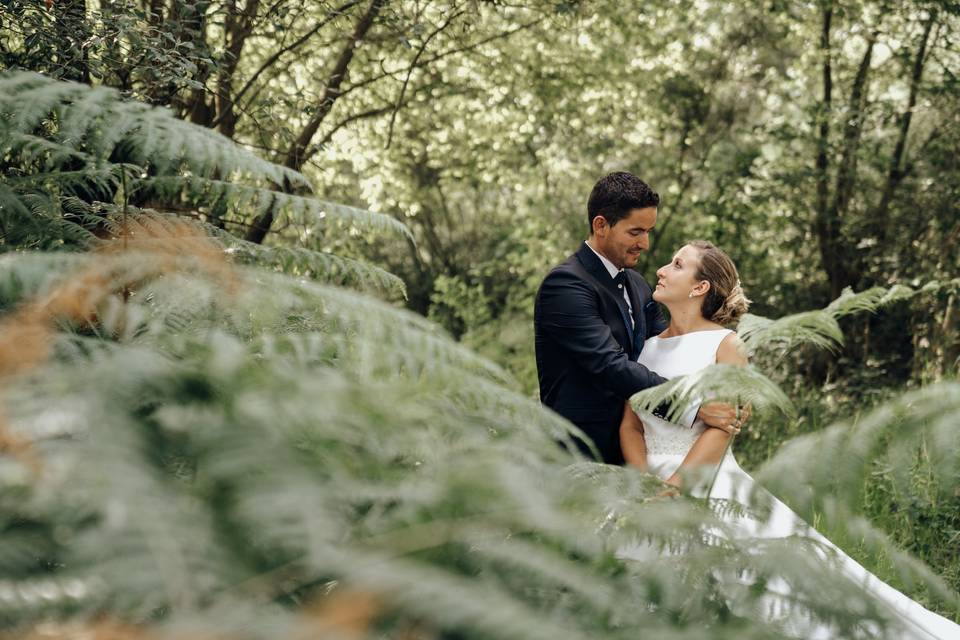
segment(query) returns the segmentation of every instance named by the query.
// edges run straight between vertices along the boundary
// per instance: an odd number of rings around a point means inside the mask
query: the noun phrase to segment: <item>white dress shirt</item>
[[[623,268],[619,269],[608,259],[593,248],[588,241],[585,241],[586,246],[590,248],[600,260],[610,275],[611,279],[616,278],[618,274],[624,271]],[[631,328],[634,328],[635,322],[633,316],[632,304],[626,288],[622,285],[617,286],[621,288],[623,296],[627,304],[631,323]]]

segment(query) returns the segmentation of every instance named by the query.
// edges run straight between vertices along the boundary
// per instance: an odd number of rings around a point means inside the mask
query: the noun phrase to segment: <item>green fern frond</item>
[[[874,313],[886,306],[913,297],[919,291],[904,285],[896,284],[889,288],[877,287],[855,294],[850,288],[846,288],[839,297],[828,305],[825,311],[837,318],[860,312]]]
[[[807,507],[814,495],[830,495],[841,500],[857,496],[870,475],[874,461],[880,456],[898,452],[915,453],[918,443],[916,437],[921,434],[948,448],[932,450],[944,480],[949,481],[952,474],[960,473],[960,458],[950,455],[951,447],[958,445],[954,419],[960,410],[960,385],[954,382],[944,382],[908,393],[896,401],[883,405],[855,423],[838,423],[819,432],[794,439],[763,467],[759,476],[791,498],[792,503]],[[774,476],[781,471],[788,476],[803,468],[805,482],[785,485]]]
[[[848,287],[843,290],[840,296],[831,302],[824,311],[837,318],[860,312],[872,312],[876,310],[881,300],[887,292],[885,288],[875,287],[859,293],[854,293],[852,289]]]
[[[36,129],[56,108],[60,103],[68,101],[75,96],[84,92],[85,88],[78,83],[56,82],[39,74],[19,72],[0,75],[0,131],[7,135],[17,132],[26,134]]]
[[[186,256],[158,271],[148,255],[106,253],[101,255],[21,254],[0,258],[0,294],[12,299],[48,294],[59,280],[53,272],[81,273],[95,266],[116,286],[134,277],[129,297],[101,306],[102,337],[74,336],[66,326],[53,362],[5,389],[4,404],[16,433],[30,441],[51,471],[31,481],[14,508],[41,515],[43,525],[58,530],[56,556],[70,569],[53,575],[101,583],[85,597],[7,615],[14,624],[104,610],[128,620],[159,614],[176,629],[211,624],[240,601],[277,625],[295,625],[305,603],[348,588],[371,595],[383,607],[374,614],[388,630],[408,620],[463,635],[633,637],[639,628],[676,640],[709,626],[714,638],[783,636],[792,618],[775,620],[759,614],[775,598],[774,579],[790,584],[795,594],[783,604],[811,625],[830,623],[842,637],[863,624],[896,632],[884,615],[856,585],[838,576],[806,546],[742,538],[700,502],[655,500],[659,483],[629,470],[579,462],[553,442],[569,426],[517,391],[513,380],[460,347],[428,321],[371,298],[257,269],[239,269],[239,284],[230,291]],[[764,384],[748,370],[714,369],[740,389]],[[271,629],[253,625],[244,631],[256,638],[271,638]],[[171,331],[171,308],[185,323]],[[122,336],[110,325],[139,327]],[[17,582],[36,578],[22,567]],[[11,487],[0,473],[0,492]]]
[[[631,397],[630,402],[635,411],[651,412],[664,403],[670,403],[671,409],[667,419],[676,420],[690,407],[701,403],[717,401],[743,405],[750,404],[759,412],[775,409],[790,415],[795,411],[792,403],[778,386],[753,367],[743,367],[719,364],[710,366],[687,376],[678,376],[660,385],[643,390]]]
[[[281,221],[317,229],[336,223],[335,232],[347,226],[412,238],[410,230],[394,217],[278,190],[308,191],[309,185],[303,175],[261,159],[214,132],[176,119],[167,111],[124,100],[113,89],[58,82],[34,74],[10,73],[0,75],[0,151],[11,177],[0,188],[0,220],[4,234],[0,239],[4,249],[86,249],[102,245],[101,237],[126,235],[138,224],[153,224],[142,216],[157,218],[162,214],[130,205],[131,197],[162,210],[168,206],[180,215],[203,218],[216,208],[219,223],[244,222],[269,210]],[[215,227],[208,227],[234,254],[246,263],[268,266],[329,283],[406,296],[401,280],[377,267],[344,257],[298,248],[263,248],[247,243]],[[180,327],[185,320],[170,313],[169,319]]]
[[[330,549],[325,554],[326,564],[336,567],[339,575],[345,575],[347,585],[383,595],[412,614],[430,620],[441,627],[468,629],[480,634],[504,638],[540,638],[550,640],[560,637],[575,639],[588,638],[590,634],[579,628],[576,619],[558,612],[546,618],[536,609],[528,606],[521,600],[504,594],[496,585],[481,578],[460,576],[424,563],[393,558],[367,550]]]
[[[0,149],[6,155],[17,156],[21,162],[28,165],[35,164],[46,167],[54,168],[78,161],[92,164],[96,161],[91,155],[72,147],[35,135],[12,132],[0,122],[0,141],[3,145]]]
[[[89,261],[89,257],[75,254],[56,252],[44,253],[36,252],[34,253],[14,253],[0,254],[0,309],[8,309],[34,296],[41,296],[62,280],[65,274],[73,273]]]
[[[6,185],[13,214],[38,225],[35,242],[62,242],[50,221],[62,219],[127,241],[76,240],[76,244],[108,245],[95,254],[13,252],[0,257],[0,309],[50,298],[66,284],[92,282],[96,287],[71,291],[71,303],[94,313],[38,320],[49,324],[49,359],[20,377],[3,379],[1,435],[24,445],[0,458],[0,623],[17,632],[34,624],[102,614],[180,635],[199,629],[270,639],[288,631],[322,635],[324,598],[349,590],[372,597],[371,634],[394,635],[413,632],[464,637],[692,638],[800,637],[827,624],[835,637],[900,637],[899,629],[873,597],[835,571],[822,547],[810,541],[754,539],[721,514],[768,515],[762,495],[740,506],[657,498],[660,483],[633,470],[590,463],[558,446],[576,429],[520,392],[511,375],[457,343],[430,321],[374,298],[275,271],[279,249],[254,250],[223,232],[216,243],[191,233],[178,244],[178,219],[131,206],[115,184],[156,179],[158,169],[177,173],[170,196],[197,187],[192,205],[202,215],[221,197],[259,207],[280,197],[263,186],[285,176],[252,170],[219,155],[217,139],[177,140],[187,131],[166,114],[135,105],[113,106],[109,92],[90,97],[79,84],[52,89],[46,80],[19,77],[19,90],[34,92],[43,113],[25,136],[44,128],[66,149],[79,138],[92,157],[110,147],[133,161],[117,173],[91,161],[89,183],[51,149],[38,150],[17,176],[50,174],[51,189],[25,181]],[[807,461],[786,459],[763,480],[792,500],[824,509],[855,491],[876,452],[896,457],[926,437],[956,471],[958,391],[950,386],[907,398],[865,420],[828,431],[826,439],[799,446]],[[755,369],[717,365],[634,397],[640,410],[670,401],[676,413],[691,403],[716,399],[790,411],[789,400]],[[836,344],[834,317],[748,322],[741,330],[756,345],[789,345],[808,338]],[[256,265],[242,266],[222,259],[230,246],[246,250]],[[317,256],[297,252],[290,270],[320,267]],[[105,190],[104,202],[79,195],[86,183]],[[226,184],[247,179],[249,199]],[[907,573],[925,584],[930,577],[915,567]],[[41,473],[33,473],[24,450],[37,459]],[[0,105],[20,100],[0,91]],[[39,535],[24,537],[25,522]],[[810,487],[822,498],[803,497]]]
[[[184,196],[191,202],[223,202],[235,211],[254,210],[260,213],[272,208],[279,221],[285,221],[312,228],[320,228],[332,222],[342,222],[359,228],[399,235],[412,239],[410,229],[391,216],[315,198],[298,196],[272,190],[217,180],[188,177],[157,177],[137,181],[135,189],[144,189],[148,195],[156,193],[166,199]]]
[[[369,292],[383,292],[399,298],[406,298],[406,288],[404,282],[396,276],[374,265],[329,253],[309,250],[297,247],[267,247],[243,241],[231,236],[217,234],[227,247],[226,251],[241,264],[256,265],[275,268],[287,274],[307,276],[320,282],[343,286]]]
[[[904,285],[896,284],[889,288],[875,287],[856,294],[848,287],[824,309],[793,314],[774,320],[747,313],[740,321],[737,332],[751,354],[764,349],[777,349],[786,352],[802,344],[809,344],[832,352],[843,346],[843,334],[836,320],[860,312],[875,313],[886,306],[911,298],[921,291],[931,291],[950,284],[931,282],[919,290]]]
[[[65,218],[65,213],[75,217],[77,209],[75,201],[68,198],[61,200],[52,198],[41,192],[18,195],[0,183],[0,252],[17,248],[50,249],[65,243],[72,246],[89,247],[95,240],[94,235],[85,228]]]
[[[852,539],[858,541],[863,549],[876,557],[885,557],[895,571],[899,579],[910,588],[921,586],[930,591],[934,597],[956,611],[960,611],[960,595],[947,584],[945,580],[922,562],[892,542],[886,533],[863,517],[854,513],[839,502],[830,501],[835,508],[829,510],[830,525],[841,522],[846,534]]]
[[[792,349],[801,344],[811,344],[823,349],[834,350],[843,344],[843,334],[834,316],[826,311],[817,310],[789,315],[775,320],[749,314],[742,317],[737,328],[737,333],[749,352],[753,353],[762,348],[776,348],[784,351]]]
[[[50,576],[0,580],[0,621],[9,629],[24,619],[50,619],[63,613],[76,614],[88,608],[91,601],[104,601],[101,589],[105,586],[102,581],[94,577],[82,577]]]
[[[319,362],[331,348],[352,354],[342,363],[362,378],[376,371],[416,376],[439,367],[455,366],[510,386],[512,379],[505,371],[449,338],[437,326],[418,315],[355,292],[304,281],[256,269],[236,269],[240,290],[225,307],[221,281],[184,275],[205,267],[189,255],[177,256],[125,253],[95,256],[68,256],[53,254],[19,254],[0,257],[0,301],[6,299],[9,305],[27,296],[43,295],[58,284],[58,273],[76,273],[85,267],[96,270],[110,290],[120,291],[128,282],[140,282],[137,297],[126,306],[138,314],[141,310],[154,319],[159,333],[169,321],[182,330],[197,321],[198,328],[214,323],[231,327],[237,334],[259,343],[259,336],[269,336],[260,348],[286,351],[292,349],[315,351]],[[167,273],[164,278],[151,279],[147,276],[168,270],[171,259],[183,272]],[[133,217],[141,223],[162,224],[163,218]],[[315,344],[303,341],[313,335],[320,341]]]
[[[855,539],[863,540],[869,547],[891,559],[903,574],[930,586],[938,595],[960,611],[960,598],[949,590],[924,567],[893,548],[885,537],[850,509],[848,505],[858,504],[865,487],[877,481],[877,463],[887,461],[894,472],[886,477],[901,493],[909,494],[907,471],[914,465],[920,451],[930,457],[930,467],[935,470],[937,481],[945,488],[956,487],[960,474],[960,458],[956,454],[960,441],[956,428],[956,417],[960,411],[960,386],[955,382],[943,382],[911,392],[870,412],[867,416],[854,422],[837,423],[819,432],[796,438],[786,445],[757,472],[757,478],[807,518],[817,515],[829,526],[851,532]]]
[[[53,132],[49,140],[63,149],[82,152],[101,161],[107,162],[119,148],[133,164],[153,168],[161,173],[179,173],[184,167],[195,174],[204,176],[241,174],[277,185],[289,184],[309,189],[309,181],[300,173],[261,159],[216,132],[175,118],[169,111],[122,100],[116,90],[53,80],[39,75],[24,72],[0,75],[1,144],[6,147],[13,136],[36,135],[35,130],[43,122],[49,122]]]

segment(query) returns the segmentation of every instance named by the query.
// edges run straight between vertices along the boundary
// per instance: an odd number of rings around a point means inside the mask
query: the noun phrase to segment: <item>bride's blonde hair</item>
[[[725,252],[708,241],[698,240],[687,243],[699,251],[699,262],[695,279],[709,281],[710,287],[701,305],[701,313],[707,319],[722,325],[727,325],[737,321],[747,310],[751,302],[744,294],[740,284],[739,274],[732,260]]]

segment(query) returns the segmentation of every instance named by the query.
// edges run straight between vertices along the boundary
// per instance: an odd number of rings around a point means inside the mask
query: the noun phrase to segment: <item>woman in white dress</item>
[[[683,246],[668,264],[659,269],[653,297],[670,311],[670,326],[660,335],[647,340],[638,361],[666,378],[690,374],[715,363],[743,365],[748,361],[736,333],[723,327],[737,320],[747,309],[749,302],[741,289],[738,273],[731,259],[720,249],[705,241],[696,241]],[[751,505],[751,495],[759,491],[750,476],[740,468],[727,445],[731,435],[722,429],[709,428],[699,421],[689,428],[643,413],[639,416],[629,409],[624,416],[620,432],[622,449],[627,463],[651,472],[678,489],[693,470],[720,465],[709,498]],[[929,610],[883,582],[837,548],[778,500],[768,495],[772,510],[763,521],[744,515],[724,515],[736,531],[744,536],[774,538],[800,535],[808,537],[834,552],[840,570],[882,601],[902,627],[902,637],[929,639],[960,639],[960,626]],[[830,627],[803,627],[803,637],[833,637]],[[694,495],[707,493],[703,487],[693,487]]]

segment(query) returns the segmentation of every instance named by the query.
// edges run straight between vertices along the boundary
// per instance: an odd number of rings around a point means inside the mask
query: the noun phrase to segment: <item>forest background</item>
[[[662,195],[660,216],[650,249],[636,268],[648,279],[687,239],[708,238],[732,255],[757,315],[776,317],[824,307],[849,288],[935,285],[906,301],[840,321],[847,341],[838,352],[799,347],[768,368],[800,408],[798,419],[754,421],[736,448],[745,467],[757,468],[789,437],[819,430],[839,416],[856,417],[898,393],[956,376],[960,347],[957,296],[960,279],[960,101],[957,2],[815,1],[716,2],[711,0],[623,2],[292,2],[285,0],[235,2],[5,0],[0,15],[0,68],[32,70],[54,78],[114,88],[129,98],[170,109],[176,117],[217,132],[260,156],[309,177],[318,198],[389,214],[411,231],[386,237],[346,220],[318,226],[316,218],[281,216],[268,204],[241,211],[216,200],[182,210],[249,242],[280,249],[298,247],[370,262],[403,279],[392,301],[441,324],[454,338],[511,371],[523,395],[536,397],[532,325],[533,295],[546,272],[574,250],[586,235],[585,201],[594,180],[612,170],[628,170],[640,176]],[[922,451],[912,463],[914,493],[892,496],[879,467],[863,507],[898,544],[926,561],[956,590],[960,586],[960,494],[924,486],[928,463]],[[288,181],[279,189],[295,196],[305,189]],[[898,585],[881,561],[873,570]]]

